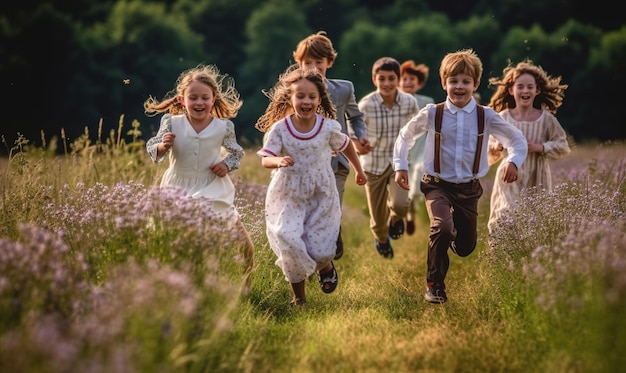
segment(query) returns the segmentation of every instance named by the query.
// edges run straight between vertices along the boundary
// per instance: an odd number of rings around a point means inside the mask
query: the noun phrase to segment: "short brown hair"
[[[329,62],[334,62],[338,54],[335,50],[331,41],[326,35],[326,31],[320,31],[315,34],[310,35],[299,42],[293,54],[294,58],[298,64],[307,56],[314,58],[327,58]]]
[[[460,74],[466,74],[472,77],[475,83],[479,83],[482,75],[483,68],[481,60],[475,52],[471,49],[466,49],[447,54],[442,60],[439,73],[443,83],[448,77]]]

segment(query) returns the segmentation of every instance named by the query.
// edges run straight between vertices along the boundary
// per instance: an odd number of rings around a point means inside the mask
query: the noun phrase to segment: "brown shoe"
[[[407,220],[406,225],[406,232],[408,235],[412,235],[414,233],[415,229],[415,224],[413,220]]]

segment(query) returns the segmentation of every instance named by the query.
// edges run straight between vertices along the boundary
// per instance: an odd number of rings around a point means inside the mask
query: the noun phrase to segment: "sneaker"
[[[424,296],[425,300],[431,303],[439,303],[439,304],[447,302],[447,297],[444,286],[439,284],[434,284],[427,287],[427,290]]]

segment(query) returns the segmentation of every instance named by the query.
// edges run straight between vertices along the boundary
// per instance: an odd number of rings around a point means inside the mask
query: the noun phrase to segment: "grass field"
[[[482,180],[485,191],[479,210],[479,242],[476,252],[464,259],[453,255],[446,283],[450,301],[441,306],[423,301],[428,220],[422,207],[415,234],[394,241],[395,257],[391,261],[378,255],[371,235],[364,189],[349,179],[344,202],[343,234],[345,243],[345,256],[336,262],[340,284],[334,294],[323,294],[314,276],[306,283],[307,303],[304,307],[290,307],[291,292],[266,241],[262,201],[271,172],[262,168],[254,149],[249,149],[233,179],[238,189],[237,205],[256,248],[251,288],[245,287],[239,237],[220,226],[202,204],[183,202],[177,194],[159,193],[154,188],[167,164],[152,165],[139,139],[126,143],[113,133],[108,138],[92,143],[86,137],[75,141],[62,156],[54,156],[54,143],[45,148],[14,147],[9,158],[0,161],[0,372],[524,372],[618,372],[626,366],[626,320],[626,228],[625,209],[626,146],[622,143],[577,145],[566,159],[552,162],[556,193],[524,197],[509,224],[488,241],[486,229],[492,174]]]

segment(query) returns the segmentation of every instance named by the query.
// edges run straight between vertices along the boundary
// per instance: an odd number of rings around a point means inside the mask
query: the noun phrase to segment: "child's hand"
[[[367,154],[373,149],[368,139],[366,138],[361,138],[361,139],[353,141],[353,143],[358,154],[363,155]]]
[[[397,170],[395,173],[395,180],[398,185],[402,188],[406,190],[410,190],[409,182],[408,178],[408,174],[407,170]]]
[[[529,142],[527,143],[528,149],[528,153],[544,153],[544,148],[543,144]]]
[[[228,173],[228,168],[224,162],[220,162],[210,167],[210,169],[213,173],[219,177],[223,177],[227,175]]]
[[[367,176],[365,174],[361,169],[360,171],[356,173],[355,180],[357,184],[358,185],[362,185],[366,184],[367,180]]]
[[[171,133],[164,133],[162,139],[161,143],[163,146],[163,152],[167,151],[173,146],[174,140],[176,136],[175,134],[170,132]]]
[[[281,158],[277,166],[277,168],[293,166],[294,165],[294,161],[291,156],[286,156]]]
[[[516,165],[512,162],[507,162],[507,163],[504,167],[502,173],[503,173],[502,178],[503,182],[509,183],[517,181],[518,177],[518,170]]]

